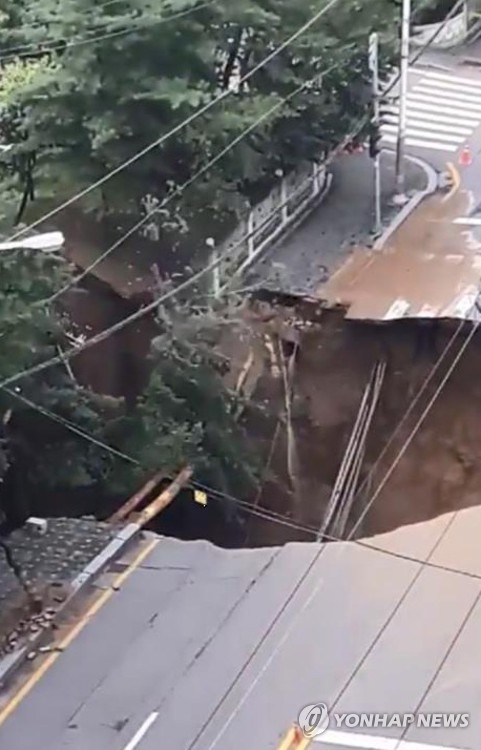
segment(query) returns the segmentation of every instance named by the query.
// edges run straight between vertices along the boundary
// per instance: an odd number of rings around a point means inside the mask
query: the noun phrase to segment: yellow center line
[[[62,653],[73,641],[132,573],[138,568],[158,543],[159,539],[154,539],[141,550],[125,571],[116,577],[111,587],[102,593],[92,604],[81,617],[78,622],[56,646],[57,650],[46,658],[38,668],[22,686],[0,712],[0,726],[4,723],[58,659]]]

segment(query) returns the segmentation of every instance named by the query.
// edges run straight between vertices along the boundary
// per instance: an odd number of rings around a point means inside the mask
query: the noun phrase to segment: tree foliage
[[[153,142],[224,90],[232,90],[232,95],[121,172],[84,201],[84,209],[95,211],[98,217],[139,215],[147,196],[160,201],[190,178],[203,164],[274,105],[308,81],[312,81],[227,154],[213,170],[186,191],[174,209],[183,219],[175,225],[193,229],[222,224],[222,216],[235,217],[273,183],[276,168],[288,171],[302,160],[315,159],[339,141],[366,110],[366,51],[368,35],[374,29],[380,33],[382,42],[381,66],[390,61],[397,8],[384,0],[344,1],[254,74],[257,65],[323,7],[313,0],[243,0],[237,2],[181,0],[160,3],[149,0],[120,0],[114,3],[95,3],[91,0],[33,0],[25,5],[9,2],[0,39],[4,68],[0,90],[5,123],[11,115],[16,127],[4,129],[4,137],[15,143],[15,153],[36,155],[32,168],[37,199],[56,201],[98,179]],[[15,171],[23,195],[25,175]],[[239,85],[239,77],[253,73],[247,82]]]
[[[4,0],[0,17],[0,142],[13,147],[0,157],[0,221],[9,225],[32,219],[131,160],[131,164],[79,201],[82,210],[120,233],[150,207],[173,195],[168,211],[157,214],[157,229],[165,246],[203,246],[206,236],[220,236],[247,207],[269,191],[278,169],[288,172],[299,163],[320,158],[365,117],[369,109],[368,33],[376,29],[381,39],[381,73],[391,61],[396,37],[397,5],[385,0],[342,0],[316,24],[289,44],[265,66],[259,64],[322,8],[326,0],[167,0],[101,0]],[[223,385],[221,367],[204,335],[217,333],[210,320],[191,335],[184,328],[200,321],[184,310],[161,310],[150,382],[133,411],[126,411],[123,404],[96,396],[73,381],[64,366],[24,382],[20,395],[54,412],[132,456],[140,465],[130,464],[79,437],[6,392],[0,394],[4,426],[0,444],[0,469],[5,477],[20,476],[25,494],[47,492],[53,488],[110,487],[122,494],[135,485],[143,473],[160,468],[170,471],[189,460],[206,479],[234,491],[250,479],[232,398]],[[0,295],[0,378],[53,354],[64,342],[71,325],[57,310],[36,304],[56,290],[71,273],[70,268],[40,254],[17,252],[1,256]],[[181,186],[235,138],[278,103],[276,110],[179,197]],[[230,94],[199,118],[194,113],[224,91]],[[188,117],[190,123],[154,148],[149,146]]]
[[[199,477],[229,491],[250,481],[251,463],[235,420],[235,400],[222,382],[222,370],[211,348],[201,344],[207,334],[216,337],[214,326],[204,322],[192,340],[185,339],[185,330],[180,326],[184,313],[180,309],[174,326],[166,310],[159,325],[159,338],[152,354],[150,381],[134,409],[126,409],[124,401],[97,395],[78,384],[67,367],[59,366],[22,381],[20,388],[0,391],[0,416],[2,420],[0,447],[0,502],[12,515],[25,515],[33,498],[47,500],[51,493],[65,492],[67,510],[69,493],[96,489],[98,500],[113,495],[121,499],[136,488],[145,476],[163,469],[168,476],[187,463],[193,466]],[[42,302],[71,277],[69,266],[56,258],[34,251],[14,251],[1,255],[0,294],[0,327],[2,342],[0,353],[0,379],[59,353],[70,344],[65,337],[73,330],[69,318]],[[129,461],[108,451],[96,442],[108,444],[134,460]],[[69,423],[89,434],[95,440],[90,441],[69,429]]]

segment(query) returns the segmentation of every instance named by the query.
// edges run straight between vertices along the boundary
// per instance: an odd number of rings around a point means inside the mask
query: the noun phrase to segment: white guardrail
[[[301,217],[327,194],[333,178],[323,163],[306,165],[282,179],[262,202],[253,207],[245,219],[241,221],[233,233],[229,236],[213,250],[211,261],[215,262],[226,253],[226,257],[215,266],[212,276],[212,289],[214,296],[219,296],[229,281],[243,273],[259,256],[267,247],[294,228]]]

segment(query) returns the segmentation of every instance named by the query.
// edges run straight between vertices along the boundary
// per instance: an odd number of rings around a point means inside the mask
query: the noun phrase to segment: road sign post
[[[368,58],[369,66],[372,76],[373,114],[372,123],[376,131],[379,127],[380,123],[379,89],[378,58],[378,35],[374,31],[369,38],[369,45]],[[374,189],[375,211],[375,234],[381,233],[381,190],[380,167],[380,154],[378,149],[373,156],[374,172]]]

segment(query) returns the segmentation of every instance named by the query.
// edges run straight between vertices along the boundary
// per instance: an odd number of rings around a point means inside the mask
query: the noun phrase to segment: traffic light
[[[369,134],[369,156],[373,159],[377,157],[381,150],[380,142],[382,137],[380,130],[378,125],[371,124],[371,128]]]

